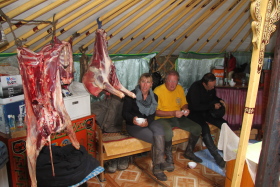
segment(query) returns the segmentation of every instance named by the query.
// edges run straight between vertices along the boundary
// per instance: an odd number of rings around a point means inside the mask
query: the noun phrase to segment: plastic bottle
[[[10,134],[10,130],[9,126],[6,126],[5,128],[6,134]]]
[[[269,56],[267,62],[267,69],[270,70],[271,68],[272,60],[271,56]]]
[[[18,115],[18,120],[17,127],[19,130],[23,128],[24,126],[23,119],[23,115],[21,114]]]
[[[10,128],[10,132],[14,132],[16,130],[15,123],[15,116],[13,115],[8,115],[8,123]]]

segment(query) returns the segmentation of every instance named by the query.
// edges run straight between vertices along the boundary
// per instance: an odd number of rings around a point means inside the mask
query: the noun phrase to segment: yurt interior
[[[0,0],[0,187],[93,187],[97,186],[108,187],[134,186],[138,187],[254,187],[280,187],[280,69],[280,0],[17,0]]]

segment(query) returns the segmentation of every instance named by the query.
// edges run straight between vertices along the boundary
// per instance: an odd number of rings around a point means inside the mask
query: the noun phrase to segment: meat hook
[[[101,29],[102,25],[102,21],[99,20],[100,17],[97,18],[98,29]]]

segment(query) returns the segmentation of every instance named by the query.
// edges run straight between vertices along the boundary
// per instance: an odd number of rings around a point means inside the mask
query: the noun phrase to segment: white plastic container
[[[64,103],[67,111],[71,119],[72,120],[84,117],[90,115],[91,115],[90,100],[90,95],[88,94],[84,95],[76,95],[69,96],[64,98]]]

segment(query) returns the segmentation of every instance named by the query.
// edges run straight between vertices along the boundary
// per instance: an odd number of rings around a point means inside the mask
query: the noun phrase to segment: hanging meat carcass
[[[79,46],[79,51],[81,52],[80,63],[80,82],[82,82],[82,80],[83,76],[88,68],[88,56],[86,54],[87,49],[88,51],[88,47],[84,48],[83,47],[82,45],[80,48]]]
[[[135,94],[127,90],[119,81],[116,74],[116,69],[110,58],[108,54],[107,45],[106,34],[105,30],[101,29],[97,29],[94,47],[94,53],[91,59],[91,63],[87,71],[84,75],[82,81],[88,92],[97,97],[101,91],[105,90],[121,98],[125,97],[124,93],[130,97],[135,98]]]
[[[32,187],[37,186],[36,173],[36,160],[41,149],[48,141],[51,145],[50,136],[53,133],[59,132],[65,129],[73,145],[77,149],[79,149],[80,145],[73,130],[70,117],[65,108],[62,96],[61,87],[61,82],[65,84],[70,84],[73,78],[73,65],[72,50],[71,46],[68,42],[60,41],[56,38],[54,38],[54,42],[44,47],[40,52],[36,53],[26,48],[19,47],[17,50],[18,54],[18,60],[23,83],[26,112],[27,135],[26,144],[29,174],[31,179]]]

